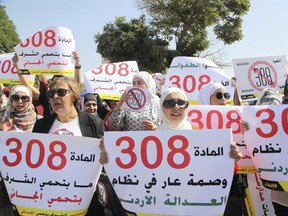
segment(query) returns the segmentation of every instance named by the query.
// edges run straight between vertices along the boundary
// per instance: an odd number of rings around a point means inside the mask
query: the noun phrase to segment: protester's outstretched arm
[[[48,81],[45,75],[39,75],[39,81],[45,84],[48,84]]]
[[[73,56],[75,60],[75,65],[74,74],[74,78],[80,85],[81,81],[81,73],[80,69],[81,71],[80,57],[79,53],[76,51],[74,51],[73,54]]]
[[[39,99],[40,91],[32,85],[30,84],[28,79],[27,79],[26,75],[22,75],[19,69],[18,64],[17,65],[19,58],[18,60],[18,55],[15,53],[12,59],[13,65],[16,67],[18,76],[19,76],[19,79],[22,84],[23,85],[24,85],[31,89],[32,93],[33,99],[37,100]]]

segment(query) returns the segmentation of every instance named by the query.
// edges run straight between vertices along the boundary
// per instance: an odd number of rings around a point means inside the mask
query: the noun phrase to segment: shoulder
[[[56,115],[54,114],[51,115],[37,120],[33,128],[33,132],[40,133],[48,133],[56,117]]]

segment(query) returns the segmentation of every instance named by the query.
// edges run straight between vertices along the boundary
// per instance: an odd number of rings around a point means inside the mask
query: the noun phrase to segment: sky
[[[127,21],[133,18],[138,18],[143,13],[136,8],[134,0],[86,0],[82,1],[62,0],[1,0],[2,4],[6,7],[7,14],[16,27],[20,39],[24,40],[32,35],[39,30],[51,26],[63,26],[71,29],[76,42],[76,49],[79,53],[82,67],[81,71],[82,75],[101,64],[101,57],[99,53],[96,53],[96,46],[94,40],[94,35],[103,31],[103,27],[108,23],[114,22],[116,17],[125,16]],[[232,64],[232,59],[270,56],[287,55],[288,51],[288,45],[287,41],[288,33],[287,23],[288,19],[288,0],[251,0],[251,6],[249,11],[243,18],[243,24],[242,28],[244,36],[242,40],[231,45],[225,45],[220,42],[210,49],[213,51],[223,47],[224,61],[232,66],[222,69],[230,76],[234,75]],[[213,39],[213,34],[209,38]]]

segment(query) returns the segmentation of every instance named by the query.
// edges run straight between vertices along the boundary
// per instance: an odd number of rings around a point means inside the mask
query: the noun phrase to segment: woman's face
[[[30,97],[28,96],[23,92],[17,92],[16,94],[11,96],[12,104],[12,105],[18,113],[19,112],[24,111],[26,109],[27,109],[30,103]]]
[[[231,98],[229,93],[224,90],[226,89],[220,88],[218,89],[211,95],[210,100],[210,105],[226,105],[227,99]]]
[[[97,103],[93,100],[88,100],[84,105],[84,110],[83,108],[84,112],[85,112],[93,114],[96,114],[97,112],[97,107],[98,109]]]
[[[48,92],[49,98],[49,102],[51,105],[53,110],[57,115],[62,116],[67,116],[67,112],[68,114],[73,108],[74,110],[74,104],[71,90],[69,88],[67,83],[65,82],[59,82],[61,83],[57,83],[51,87]],[[51,94],[49,96],[49,91]]]
[[[134,88],[137,88],[148,89],[148,87],[145,83],[144,80],[138,77],[136,77],[135,79],[134,77],[132,84]]]
[[[188,111],[187,109],[188,105],[188,100],[187,102],[185,98],[181,93],[175,92],[174,93],[170,93],[165,99],[162,105],[162,109],[165,116],[169,122],[175,125],[179,125],[183,120],[185,118]],[[177,100],[177,104],[176,102]]]

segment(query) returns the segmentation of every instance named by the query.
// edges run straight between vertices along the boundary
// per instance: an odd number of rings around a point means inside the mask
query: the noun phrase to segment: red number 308
[[[170,150],[167,156],[167,161],[170,166],[175,169],[180,169],[184,168],[188,166],[190,162],[190,156],[187,151],[188,145],[189,147],[189,142],[186,137],[180,135],[176,135],[171,137],[168,141],[168,146]],[[154,169],[160,166],[163,160],[163,149],[160,139],[155,136],[147,136],[142,140],[141,145],[141,159],[144,166],[150,169]],[[121,153],[127,154],[130,159],[129,162],[124,163],[119,156],[115,160],[118,166],[124,169],[128,169],[132,167],[136,164],[137,160],[137,156],[135,152],[134,153],[135,142],[132,138],[127,136],[123,136],[116,141],[116,145],[119,146],[124,143],[128,143],[128,147],[121,150]],[[155,145],[156,149],[156,157],[154,162],[148,162],[148,144]],[[181,154],[184,160],[180,163],[175,162],[174,158],[176,154]],[[178,141],[182,143],[181,147],[177,147],[173,144]]]
[[[40,167],[43,163],[44,162],[45,148],[42,142],[36,139],[31,139],[28,143],[26,148],[25,157],[26,164],[31,168],[36,168]],[[50,154],[47,159],[47,164],[50,169],[55,170],[60,170],[64,168],[67,162],[65,155],[64,155],[67,149],[66,145],[62,142],[58,141],[53,141],[49,146]],[[6,142],[6,146],[15,145],[15,147],[9,149],[9,153],[14,156],[3,156],[3,160],[4,164],[10,167],[12,167],[16,166],[22,161],[22,157],[23,157],[21,152],[22,146],[22,144],[20,140],[16,138],[9,138]],[[34,151],[37,147],[39,154],[37,158],[35,155],[32,156],[33,150],[34,148]],[[54,164],[54,160],[55,158],[59,158],[60,159],[60,163],[58,164]],[[9,158],[15,158],[14,160],[10,159],[10,161]],[[59,150],[55,150],[59,148],[61,149]],[[32,158],[33,158],[34,161],[32,161]]]
[[[260,118],[263,113],[263,117],[267,117],[262,119],[261,120],[261,126],[264,125],[270,127],[270,130],[266,129],[267,130],[262,130],[261,127],[257,127],[256,130],[257,134],[262,137],[264,138],[268,138],[272,137],[277,134],[279,128],[277,122],[275,122],[275,116],[276,118],[275,112],[271,109],[262,109],[256,112],[256,117],[258,117]],[[288,132],[288,108],[286,108],[282,111],[281,116],[282,129],[287,136]]]

